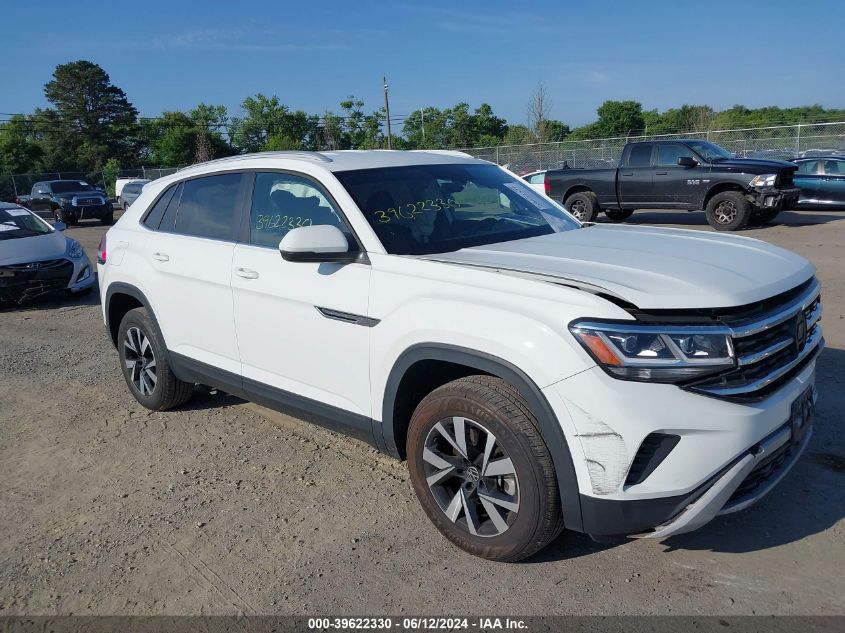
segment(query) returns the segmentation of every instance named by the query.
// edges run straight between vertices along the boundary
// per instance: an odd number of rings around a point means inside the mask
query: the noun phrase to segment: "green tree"
[[[134,163],[137,155],[137,111],[120,88],[112,84],[108,74],[98,65],[86,60],[57,65],[52,80],[45,85],[44,94],[53,107],[39,116],[43,125],[41,131],[52,151],[45,152],[45,157],[57,162],[56,167],[80,167],[90,172],[100,170],[109,157],[117,158],[123,163]]]
[[[292,111],[285,105],[280,102],[277,96],[268,97],[260,93],[252,97],[247,97],[242,104],[245,116],[233,119],[230,128],[230,137],[232,145],[237,150],[247,152],[255,152],[273,149],[315,149],[317,141],[316,132],[321,117],[314,115],[309,115],[303,111]]]
[[[605,101],[597,110],[598,118],[597,124],[599,132],[604,136],[623,136],[641,133],[644,128],[644,121],[641,103],[629,100],[625,101],[614,101]]]
[[[19,173],[25,173],[35,171],[40,165],[44,152],[43,144],[39,143],[33,131],[33,124],[21,115],[15,115],[7,122],[0,125],[0,172]]]

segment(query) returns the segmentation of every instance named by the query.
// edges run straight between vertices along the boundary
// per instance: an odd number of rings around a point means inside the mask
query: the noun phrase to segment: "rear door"
[[[169,350],[188,358],[223,370],[235,376],[240,376],[240,361],[234,327],[231,282],[231,269],[235,238],[240,222],[244,199],[246,176],[241,173],[226,173],[187,180],[174,189],[165,208],[156,203],[145,221],[146,226],[157,229],[145,242],[145,256],[152,272],[143,286],[157,317]],[[156,228],[154,223],[154,216],[161,216]]]
[[[654,206],[654,195],[653,188],[654,174],[653,159],[654,143],[635,143],[627,146],[618,171],[618,197],[621,206],[625,208],[637,208]]]
[[[836,206],[845,205],[845,160],[841,159],[824,159],[822,167],[823,172],[818,183],[818,199],[825,204],[836,205]]]
[[[685,167],[677,164],[680,157],[689,157],[698,160],[693,151],[681,143],[656,143],[654,179],[653,183],[654,199],[655,203],[668,208],[696,208],[703,197],[704,188],[709,184],[708,175],[708,169],[699,164],[695,167]]]

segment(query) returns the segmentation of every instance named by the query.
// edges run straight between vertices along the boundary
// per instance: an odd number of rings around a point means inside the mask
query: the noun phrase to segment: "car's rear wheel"
[[[564,202],[564,206],[567,210],[572,215],[581,222],[594,222],[599,212],[597,197],[593,192],[587,191],[581,191],[568,196]]]
[[[634,212],[634,210],[624,210],[616,209],[610,210],[606,209],[604,212],[607,218],[612,222],[621,222],[625,220],[631,216]]]
[[[472,376],[451,382],[433,391],[417,406],[410,423],[407,448],[410,475],[417,495],[427,515],[444,536],[465,551],[492,560],[515,561],[528,557],[543,548],[561,532],[563,524],[558,486],[551,457],[539,431],[536,419],[517,390],[500,379],[488,376]]]
[[[734,191],[726,191],[714,195],[708,202],[706,208],[706,215],[708,223],[717,230],[724,231],[733,231],[741,229],[746,226],[751,215],[751,205],[742,193]]]
[[[148,314],[143,308],[137,308],[127,312],[121,321],[118,333],[118,349],[124,376],[131,393],[143,406],[151,410],[162,411],[186,402],[192,395],[194,385],[178,379],[173,373],[167,361],[165,348],[156,331]]]

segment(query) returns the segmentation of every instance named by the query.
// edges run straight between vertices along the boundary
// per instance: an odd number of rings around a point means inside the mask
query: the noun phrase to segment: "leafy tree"
[[[35,171],[40,165],[44,152],[43,146],[37,141],[33,131],[33,124],[21,115],[12,116],[9,121],[0,125],[0,172],[17,173],[25,173]]]
[[[570,126],[558,120],[550,119],[545,121],[545,137],[546,141],[561,141],[571,134]]]
[[[253,97],[249,97],[241,104],[246,116],[233,119],[230,128],[231,143],[236,150],[247,152],[255,152],[273,149],[313,149],[316,145],[316,132],[320,117],[306,114],[303,110],[292,112],[288,107],[280,102],[277,96],[268,97],[259,93]]]
[[[45,153],[60,166],[69,165],[91,171],[101,169],[107,159],[112,156],[126,163],[134,163],[137,155],[136,133],[137,111],[127,98],[123,90],[112,84],[108,75],[99,65],[84,60],[56,66],[52,80],[45,85],[44,93],[53,108],[44,112],[41,118],[44,124],[41,131],[53,151]]]
[[[114,158],[109,158],[105,164],[102,171],[103,179],[106,190],[111,197],[115,196],[115,190],[116,180],[120,171],[120,163]]]
[[[633,101],[617,101],[607,100],[597,109],[598,119],[596,123],[597,129],[602,136],[623,136],[640,133],[644,130],[644,122],[641,103]]]

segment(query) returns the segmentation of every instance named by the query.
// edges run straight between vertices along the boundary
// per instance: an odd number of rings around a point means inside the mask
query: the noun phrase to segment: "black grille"
[[[765,458],[753,469],[743,481],[727,502],[727,506],[744,498],[753,495],[757,489],[778,471],[790,457],[795,449],[796,444],[790,441],[786,443],[774,451],[769,456]]]
[[[790,319],[778,325],[755,335],[734,339],[734,347],[738,356],[742,356],[760,352],[781,340],[793,337],[795,332],[795,323],[794,319]]]
[[[65,259],[59,259],[0,266],[0,302],[20,302],[67,288],[74,270],[73,262]]]
[[[794,185],[793,175],[795,170],[791,168],[787,169],[782,169],[779,173],[776,185],[777,184],[781,188],[792,188]]]
[[[78,198],[77,201],[78,205],[82,206],[83,205],[100,205],[102,200],[95,198]]]

